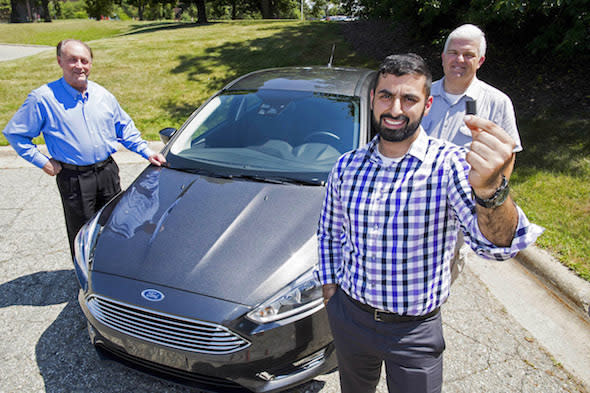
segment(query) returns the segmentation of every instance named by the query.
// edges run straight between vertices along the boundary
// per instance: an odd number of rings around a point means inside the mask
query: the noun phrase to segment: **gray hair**
[[[444,46],[443,53],[447,53],[446,52],[450,43],[454,39],[464,39],[471,40],[479,42],[479,52],[478,54],[480,57],[485,56],[486,48],[486,42],[485,35],[481,29],[476,26],[472,24],[464,24],[451,32],[447,38]]]
[[[89,45],[82,41],[77,39],[64,39],[58,43],[56,48],[57,56],[61,58],[61,51],[63,46],[70,42],[76,42],[80,44],[86,48],[89,52],[92,60],[93,58],[93,54],[92,50]]]

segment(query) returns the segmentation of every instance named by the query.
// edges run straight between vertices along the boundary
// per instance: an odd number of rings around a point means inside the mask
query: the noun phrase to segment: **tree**
[[[207,18],[206,5],[205,0],[195,0],[195,3],[197,7],[198,13],[198,18],[197,22],[200,23],[206,23],[208,22]]]
[[[464,23],[473,23],[479,25],[488,34],[494,34],[496,43],[504,42],[513,45],[520,45],[531,53],[551,53],[569,56],[587,54],[590,49],[590,0],[531,0],[526,2],[510,0],[408,0],[401,1],[391,0],[342,0],[341,4],[348,12],[357,13],[366,18],[383,18],[402,21],[408,26],[412,26],[417,37],[428,40],[440,39],[457,26]]]
[[[10,23],[19,23],[30,22],[34,20],[39,16],[42,17],[45,22],[51,22],[51,16],[49,10],[49,0],[10,0],[11,7],[10,16]]]
[[[295,17],[300,4],[300,0],[243,0],[243,3],[250,8],[258,10],[262,16],[263,19],[288,18]]]
[[[98,20],[105,16],[110,16],[112,9],[113,4],[112,0],[86,0],[86,5],[85,9],[89,17],[94,18]]]
[[[145,10],[148,5],[150,2],[150,0],[127,0],[128,4],[137,8],[138,16],[139,20],[144,20],[144,16]]]
[[[191,5],[195,5],[197,8],[197,23],[208,23],[207,15],[206,4],[205,0],[182,0],[179,4],[184,10],[188,9]]]
[[[23,1],[15,0],[11,0],[11,4],[10,23],[22,23],[32,21],[30,9],[30,5],[28,0]]]
[[[41,0],[41,15],[43,16],[44,22],[51,22],[51,18],[49,10],[49,0]]]

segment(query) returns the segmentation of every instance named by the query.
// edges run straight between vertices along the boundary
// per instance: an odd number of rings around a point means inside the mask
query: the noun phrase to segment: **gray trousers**
[[[342,290],[339,289],[326,305],[337,353],[341,389],[342,393],[367,393],[375,391],[380,378],[382,363],[385,362],[388,389],[390,393],[440,393],[442,388],[443,353],[445,346],[442,329],[441,312],[423,321],[397,322],[375,322],[373,315],[354,304]]]

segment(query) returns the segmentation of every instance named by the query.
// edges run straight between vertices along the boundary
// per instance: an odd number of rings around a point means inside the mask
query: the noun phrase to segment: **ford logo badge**
[[[149,301],[155,302],[163,300],[165,296],[164,295],[163,293],[155,289],[146,289],[141,292],[141,296],[145,299]]]

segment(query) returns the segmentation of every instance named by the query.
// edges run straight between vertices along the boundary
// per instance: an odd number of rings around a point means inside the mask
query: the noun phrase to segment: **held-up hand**
[[[515,142],[501,127],[490,121],[474,116],[469,115],[464,118],[465,123],[472,132],[472,141],[471,148],[466,157],[467,162],[472,166],[469,175],[469,181],[476,195],[482,198],[490,197],[500,185],[502,180],[502,174],[509,180],[513,167],[513,163]]]
[[[42,170],[47,174],[51,176],[55,176],[61,172],[62,168],[61,164],[57,161],[52,158],[43,166]]]

